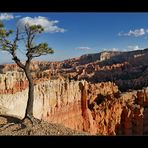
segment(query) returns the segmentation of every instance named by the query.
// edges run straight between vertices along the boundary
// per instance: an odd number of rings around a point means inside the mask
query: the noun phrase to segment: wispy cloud
[[[148,34],[148,30],[143,29],[145,28],[141,28],[139,29],[131,30],[128,32],[127,33],[121,32],[118,33],[118,36],[130,36],[137,37],[145,35],[147,32]]]
[[[132,45],[128,46],[128,47],[123,49],[115,48],[105,48],[101,50],[103,51],[130,51],[141,50],[145,48],[141,48],[137,45]]]
[[[0,15],[0,19],[1,21],[5,20],[9,20],[14,19],[14,15],[10,13],[1,13]]]
[[[22,16],[20,15],[16,15],[15,18],[20,18]]]
[[[58,23],[60,22],[57,20],[48,20],[48,18],[40,16],[36,17],[33,17],[35,18],[29,17],[25,17],[20,19],[17,24],[19,28],[24,29],[24,27],[26,24],[31,25],[41,25],[44,29],[45,32],[53,33],[56,32],[62,32],[62,33],[66,31],[64,28],[61,28],[57,26],[57,22]]]
[[[103,51],[119,51],[119,49],[117,48],[104,48]]]
[[[92,48],[88,47],[78,47],[75,49],[80,50],[92,50]]]
[[[128,46],[128,49],[131,50],[135,51],[136,50],[140,50],[141,48],[137,45],[133,46]]]
[[[2,21],[7,20],[5,21],[11,20],[16,18],[20,18],[22,16],[20,15],[14,15],[11,13],[0,13],[0,20]]]

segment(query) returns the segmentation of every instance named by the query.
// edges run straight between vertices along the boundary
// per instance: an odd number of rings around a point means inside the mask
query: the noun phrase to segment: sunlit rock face
[[[117,85],[110,83],[102,83],[97,85],[93,87],[85,81],[75,81],[56,79],[58,80],[51,80],[38,82],[35,86],[35,91],[34,89],[35,97],[33,112],[34,110],[34,116],[40,119],[46,120],[50,122],[61,123],[68,127],[79,130],[83,131],[88,131],[95,134],[94,128],[95,124],[91,115],[91,111],[88,107],[88,102],[91,94],[87,91],[92,87],[93,90],[91,99],[93,99],[97,96],[94,93],[106,95],[107,94],[111,94],[118,91]],[[1,86],[5,82],[4,87],[1,87],[0,101],[1,107],[1,114],[5,114],[15,116],[22,118],[24,117],[27,99],[28,85],[26,82],[26,77],[21,73],[15,72],[13,75],[9,73],[3,74],[1,77],[2,80],[0,84]],[[16,84],[19,84],[16,89]],[[18,76],[20,73],[20,77]],[[7,81],[4,80],[7,79]],[[20,82],[23,81],[25,82]]]

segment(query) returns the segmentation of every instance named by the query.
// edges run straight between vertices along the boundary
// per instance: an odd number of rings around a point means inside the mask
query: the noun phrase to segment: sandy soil
[[[79,132],[63,126],[64,125],[59,124],[55,124],[46,122],[44,121],[40,121],[40,122],[33,125],[29,119],[25,119],[23,122],[19,122],[21,121],[17,119],[12,117],[1,117],[0,115],[0,135],[25,135],[29,136],[34,135],[67,135],[90,135],[87,133],[83,132]]]

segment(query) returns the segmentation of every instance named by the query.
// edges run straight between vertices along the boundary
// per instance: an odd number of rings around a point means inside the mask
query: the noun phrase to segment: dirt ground
[[[64,125],[59,124],[47,123],[49,122],[41,121],[39,122],[34,125],[32,123],[29,119],[25,119],[23,122],[19,122],[21,121],[17,119],[12,117],[0,116],[0,135],[17,135],[15,136],[24,135],[30,136],[33,135],[60,135],[58,136],[65,135],[90,135],[87,133],[83,132],[79,132],[63,126]]]

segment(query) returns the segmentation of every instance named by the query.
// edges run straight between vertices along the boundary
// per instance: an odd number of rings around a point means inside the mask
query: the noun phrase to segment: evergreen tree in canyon
[[[16,31],[11,30],[7,30],[4,26],[2,22],[0,22],[0,50],[9,52],[12,56],[12,59],[25,73],[29,83],[28,100],[27,102],[26,111],[24,119],[27,118],[29,118],[32,122],[34,118],[33,115],[33,111],[34,93],[34,88],[33,79],[31,73],[30,67],[32,59],[36,57],[39,57],[43,55],[51,54],[54,52],[52,48],[48,47],[48,44],[46,43],[41,43],[35,44],[35,38],[44,31],[43,27],[40,25],[32,25],[26,24],[23,31],[21,30],[20,30],[17,26]],[[26,60],[25,62],[22,62],[19,58],[17,54],[17,51],[20,50],[20,46],[19,45],[20,43],[24,43]],[[14,34],[14,39],[11,38],[11,35]]]

